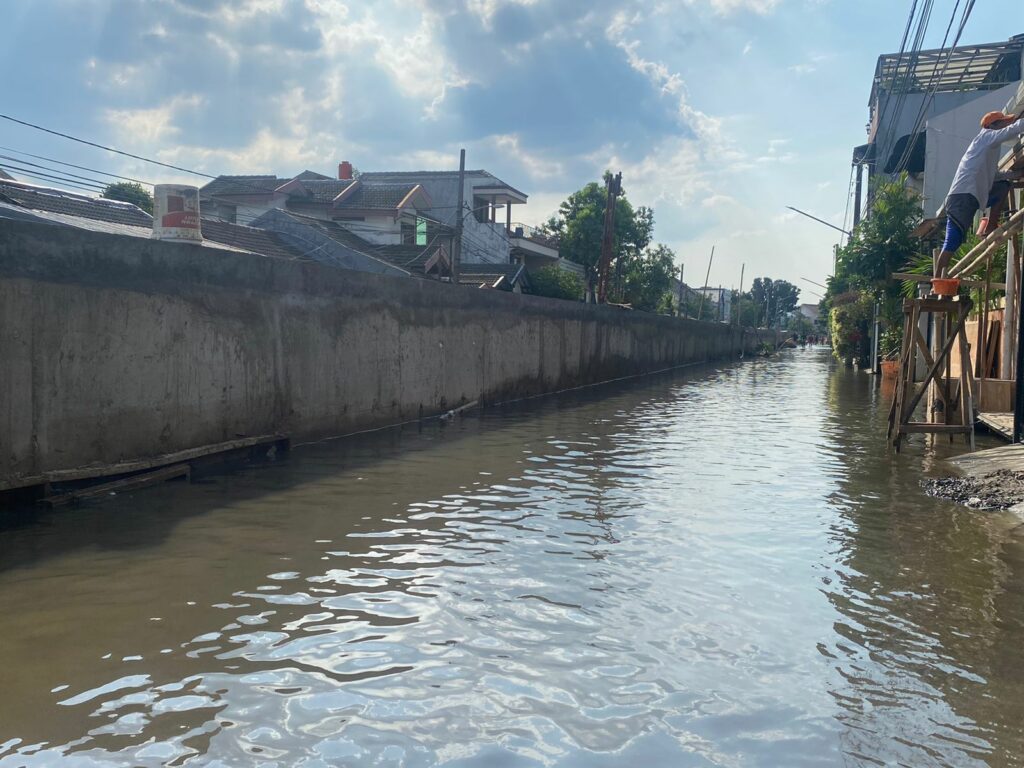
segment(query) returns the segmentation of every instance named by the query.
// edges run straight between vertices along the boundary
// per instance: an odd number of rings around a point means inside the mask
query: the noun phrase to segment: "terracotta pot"
[[[956,278],[932,278],[931,283],[933,292],[940,296],[956,296],[960,285],[960,279]]]
[[[883,379],[895,379],[898,374],[900,362],[899,360],[882,360],[880,363],[881,375]]]

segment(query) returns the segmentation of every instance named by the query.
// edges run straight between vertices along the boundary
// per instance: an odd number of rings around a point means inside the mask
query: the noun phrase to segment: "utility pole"
[[[680,275],[679,279],[680,283],[679,289],[678,314],[686,318],[686,311],[684,301],[684,283],[683,281],[685,264],[680,264]]]
[[[621,172],[613,177],[609,177],[606,183],[606,204],[602,245],[598,276],[598,291],[597,302],[603,304],[607,299],[608,276],[613,246],[615,213],[617,197],[621,192],[621,180],[622,176]]]
[[[740,327],[741,321],[742,298],[743,294],[743,288],[745,268],[745,263],[741,265],[741,272],[739,292],[737,298],[737,305],[736,328]]]
[[[464,217],[463,209],[464,205],[464,186],[466,150],[461,148],[458,182],[458,200],[456,212],[454,252],[452,256],[451,274],[453,283],[458,284],[461,258]]]
[[[853,229],[856,230],[860,223],[861,218],[862,196],[862,168],[860,164],[855,164],[854,168],[856,176],[855,187],[855,200],[853,218]]]
[[[714,256],[715,246],[713,245],[710,256],[708,268],[704,285],[701,291],[701,300],[700,302],[697,320],[701,320],[706,291]]]

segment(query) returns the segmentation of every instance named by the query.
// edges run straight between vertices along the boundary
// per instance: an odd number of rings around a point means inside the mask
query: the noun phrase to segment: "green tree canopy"
[[[665,303],[665,297],[670,294],[673,277],[676,271],[674,252],[666,245],[658,244],[635,255],[629,254],[619,258],[623,263],[623,276],[621,293],[615,297],[636,309],[652,312],[670,310],[671,302]]]
[[[799,298],[799,288],[785,280],[773,280],[767,277],[754,279],[750,293],[750,299],[757,308],[756,323],[757,327],[771,327],[777,319],[794,310],[797,306]]]
[[[601,183],[592,182],[570,195],[561,205],[557,215],[550,218],[540,229],[558,243],[561,256],[585,267],[590,281],[596,277],[603,236],[605,210],[607,203],[607,190]],[[639,256],[651,242],[654,224],[653,210],[646,207],[634,209],[624,193],[617,198],[613,247],[613,262]],[[621,276],[626,273],[623,265],[613,264],[613,273]]]
[[[134,182],[115,182],[107,185],[100,195],[105,198],[134,204],[151,215],[153,211],[153,197],[142,185]]]
[[[570,300],[580,300],[583,296],[583,287],[579,278],[575,273],[567,272],[558,266],[552,265],[540,269],[530,274],[534,294],[542,296]]]

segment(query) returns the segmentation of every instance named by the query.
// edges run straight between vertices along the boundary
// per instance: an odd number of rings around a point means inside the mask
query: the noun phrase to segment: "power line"
[[[212,175],[175,165],[166,163],[130,153],[41,126],[36,124],[21,120],[5,114],[0,114],[0,118],[73,141],[128,157],[164,167],[211,179],[218,178]]]
[[[48,157],[26,152],[5,146],[0,146],[0,151],[12,152],[16,154],[46,161],[73,168],[116,178],[148,186],[155,186],[153,183],[100,170],[63,161]]]
[[[26,171],[18,170],[17,174],[24,176],[51,184],[55,182],[93,193],[95,193],[101,190],[95,187],[79,182],[73,181],[60,177]]]
[[[107,187],[105,182],[101,180],[82,176],[73,173],[62,171],[59,169],[9,156],[0,154],[0,159],[4,159],[22,165],[62,174],[62,175],[96,184],[103,188]],[[7,167],[13,168],[14,166],[8,162]]]
[[[964,8],[960,23],[955,37],[949,48],[942,70],[938,72],[933,68],[932,80],[917,116],[907,144],[897,166],[897,172],[904,170],[909,161],[918,140],[918,134],[926,116],[928,110],[937,92],[942,79],[947,71],[975,4],[975,0],[969,0]],[[941,48],[945,47],[957,13],[961,0],[957,0]]]

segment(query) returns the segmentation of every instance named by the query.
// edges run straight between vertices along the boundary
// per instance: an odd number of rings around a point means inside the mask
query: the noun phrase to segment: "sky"
[[[0,112],[48,128],[203,173],[274,173],[285,178],[308,168],[333,176],[341,159],[362,171],[457,169],[459,148],[466,148],[468,168],[484,168],[529,195],[529,204],[513,208],[513,220],[537,225],[552,215],[567,195],[610,170],[621,172],[629,201],[655,209],[655,241],[673,248],[690,284],[702,284],[712,246],[716,248],[708,284],[738,287],[743,264],[746,287],[757,275],[786,279],[802,288],[802,301],[815,302],[832,264],[832,249],[841,234],[787,210],[792,205],[841,226],[848,215],[851,148],[864,142],[871,80],[878,55],[898,51],[911,0],[28,0],[2,0],[4,72]],[[0,120],[0,155],[17,150],[157,183],[204,180]],[[961,43],[997,42],[1023,31],[1019,0],[986,0],[974,8]],[[935,0],[925,47],[939,47],[956,0]]]

